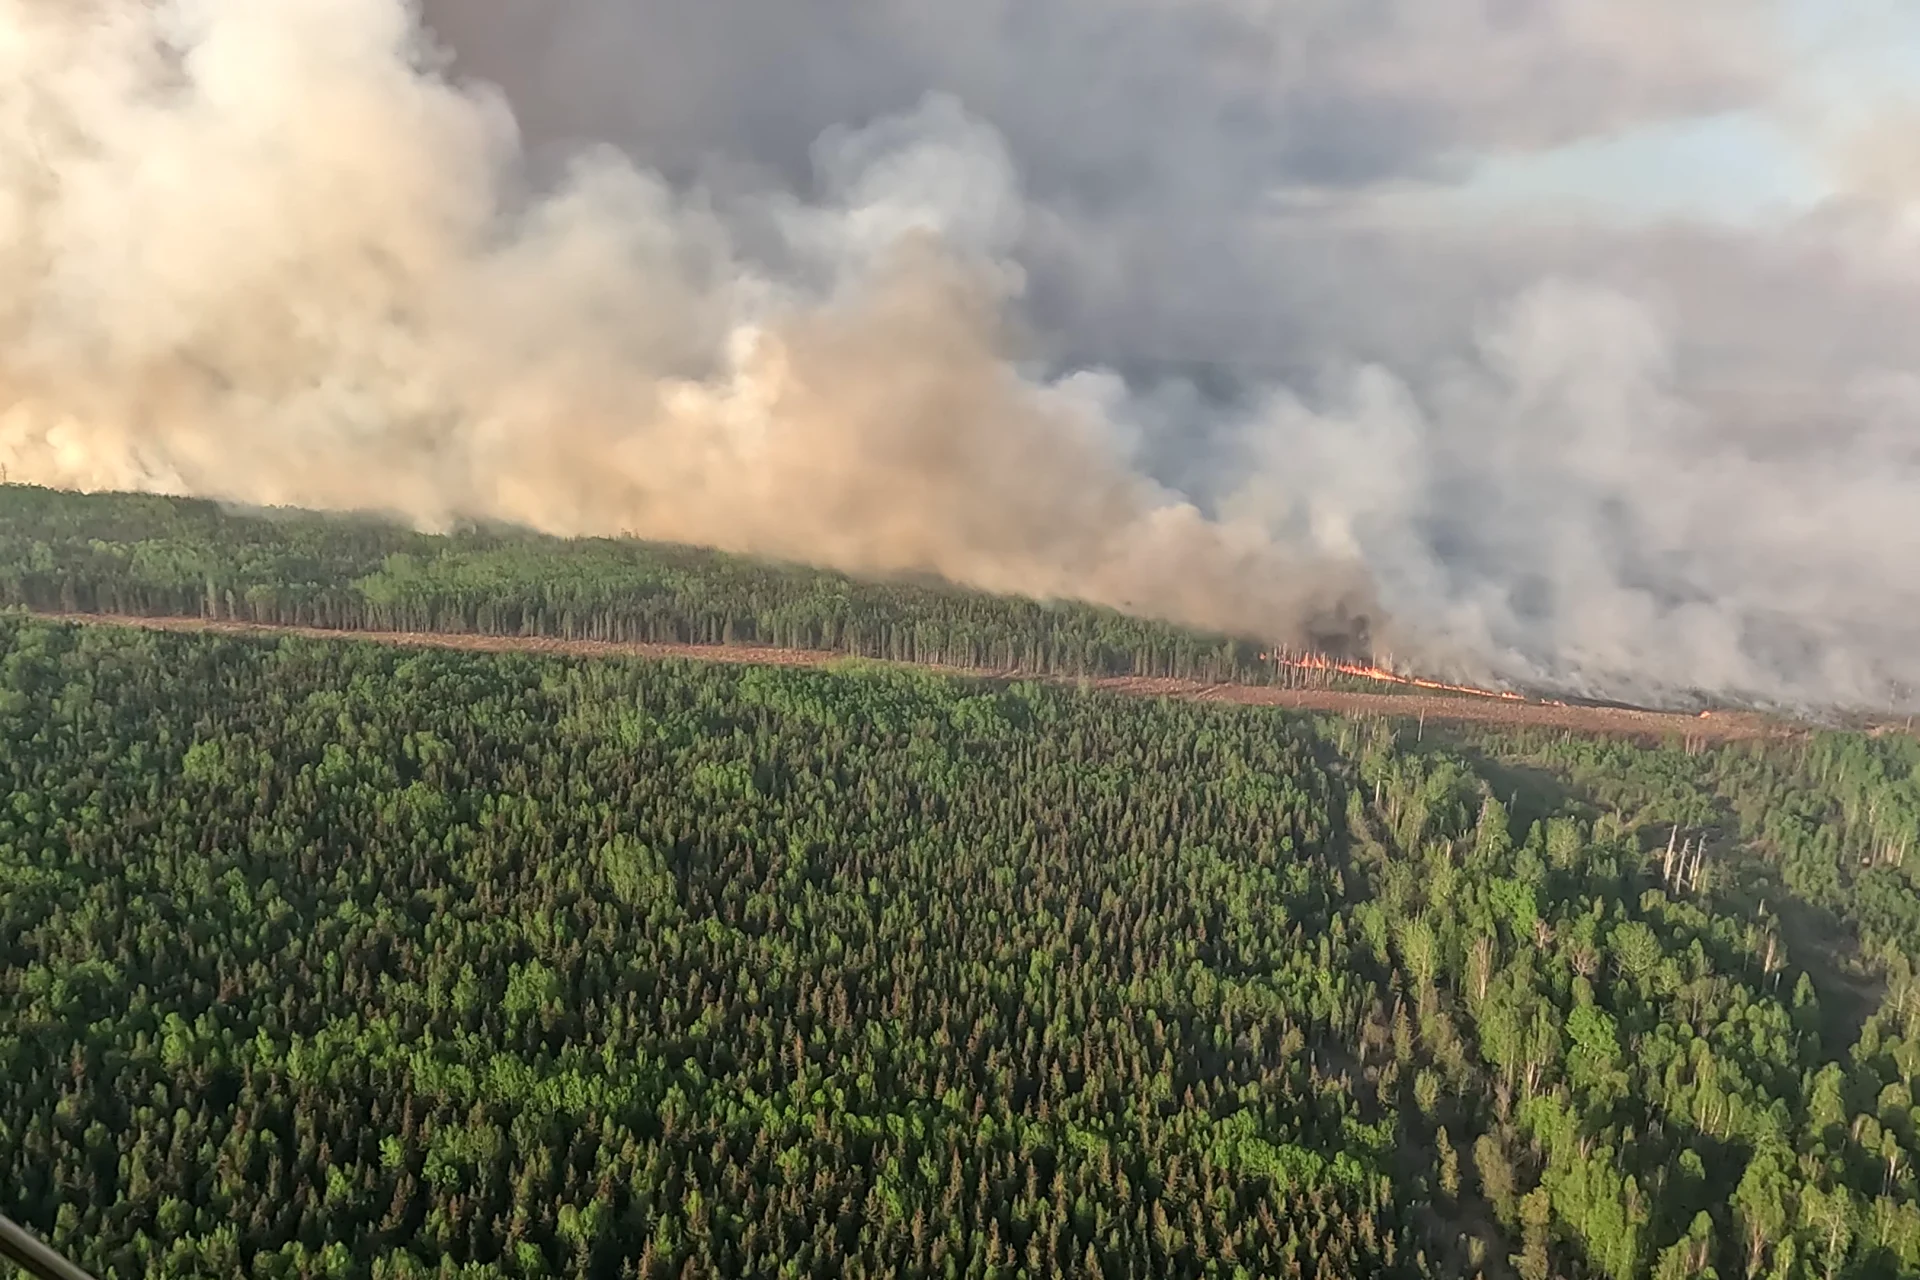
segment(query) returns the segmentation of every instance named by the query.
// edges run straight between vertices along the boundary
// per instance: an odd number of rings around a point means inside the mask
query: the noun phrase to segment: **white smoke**
[[[1024,216],[1017,180],[1000,139],[948,99],[820,139],[818,201],[773,192],[724,211],[603,149],[582,154],[553,191],[528,189],[510,115],[495,96],[455,87],[431,69],[417,27],[399,0],[97,0],[85,5],[0,2],[0,120],[5,120],[5,344],[0,359],[0,457],[11,477],[67,487],[176,490],[250,502],[399,510],[426,524],[486,515],[564,534],[625,531],[880,572],[929,571],[990,589],[1082,597],[1198,623],[1290,635],[1364,599],[1360,576],[1219,523],[1129,467],[1114,447],[1099,381],[1023,379],[1006,359],[1003,312],[1021,277],[1006,255]],[[745,256],[736,233],[759,229],[772,252]]]
[[[1672,338],[1651,306],[1599,285],[1548,281],[1518,299],[1481,333],[1475,358],[1441,371],[1418,390],[1379,366],[1359,368],[1315,410],[1280,392],[1246,434],[1256,465],[1229,507],[1249,518],[1305,520],[1320,544],[1348,550],[1374,570],[1383,596],[1408,624],[1514,680],[1652,700],[1690,691],[1881,706],[1920,675],[1912,641],[1920,630],[1920,523],[1913,500],[1920,487],[1920,385],[1909,375],[1860,380],[1831,418],[1778,433],[1733,429],[1678,390]]]
[[[1462,148],[1543,146],[1669,112],[1709,111],[1765,96],[1781,57],[1739,4],[1384,3],[1363,24],[1336,5],[1054,1],[960,9],[890,0],[871,14],[725,0],[708,15],[637,5],[655,40],[601,0],[429,6],[472,65],[502,71],[513,97],[448,74],[404,0],[0,0],[0,463],[14,479],[334,508],[388,508],[430,526],[484,515],[564,534],[625,531],[880,573],[926,571],[989,589],[1085,598],[1178,620],[1300,641],[1365,618],[1395,655],[1451,672],[1657,700],[1696,689],[1779,701],[1881,703],[1919,685],[1920,289],[1903,166],[1862,163],[1850,196],[1777,233],[1392,224],[1339,185],[1457,170]],[[1231,374],[1227,389],[1139,375],[1170,338]],[[1906,157],[1904,135],[1879,131],[1847,154]],[[518,132],[530,107],[545,145],[534,164]],[[857,54],[828,58],[837,30]]]

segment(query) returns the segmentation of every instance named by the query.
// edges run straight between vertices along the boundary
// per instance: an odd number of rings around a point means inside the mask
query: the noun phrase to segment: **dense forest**
[[[0,1206],[104,1276],[598,1276],[1605,1277],[1893,1277],[1920,1274],[1919,743],[1832,733],[1706,749],[1338,720],[883,670],[820,671],[400,650],[363,642],[157,634],[4,618],[0,638]],[[365,566],[411,554],[365,531]]]
[[[1090,605],[989,595],[931,582],[872,582],[814,569],[630,539],[555,539],[507,528],[468,528],[444,536],[419,533],[378,519],[284,511],[234,512],[207,501],[129,494],[88,495],[0,484],[0,605],[56,612],[196,617],[352,630],[453,632],[657,643],[758,645],[843,652],[860,657],[1043,674],[1175,677],[1267,683],[1279,677],[1259,641],[1196,632]]]

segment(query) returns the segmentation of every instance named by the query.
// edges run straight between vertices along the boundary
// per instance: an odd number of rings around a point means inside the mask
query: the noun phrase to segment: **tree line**
[[[1261,683],[1310,677],[1276,670],[1262,640],[1204,633],[1081,603],[996,596],[922,580],[867,581],[820,570],[632,539],[555,539],[503,527],[468,527],[443,536],[420,533],[367,516],[325,516],[293,511],[237,511],[207,501],[124,494],[87,495],[0,484],[0,605],[54,612],[193,617],[336,629],[526,635],[622,642],[751,645],[831,651],[875,659],[1044,674],[1168,677]]]

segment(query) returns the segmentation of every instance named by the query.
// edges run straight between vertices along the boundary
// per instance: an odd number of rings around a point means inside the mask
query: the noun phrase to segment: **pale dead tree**
[[[1681,891],[1698,893],[1702,884],[1702,870],[1706,840],[1704,836],[1692,843],[1692,861],[1689,869],[1684,853],[1682,858]]]
[[[1678,829],[1676,824],[1671,830],[1669,842],[1664,855],[1662,876],[1663,888],[1670,892],[1672,887],[1673,868],[1676,855],[1676,843],[1678,836]]]
[[[1484,935],[1475,940],[1470,957],[1470,977],[1475,1004],[1485,999],[1494,965],[1493,941]]]
[[[1543,950],[1551,944],[1554,938],[1554,932],[1550,925],[1543,919],[1536,919],[1534,923],[1534,930],[1537,948]]]
[[[1911,1036],[1920,1030],[1920,977],[1910,976],[1897,977],[1889,986],[1886,1005],[1890,1010],[1896,1012],[1904,1025],[1903,1029]]]
[[[1747,1275],[1751,1277],[1757,1275],[1764,1262],[1767,1249],[1770,1243],[1770,1231],[1765,1218],[1759,1214],[1749,1215],[1747,1226]]]
[[[1688,891],[1690,874],[1697,852],[1695,841],[1691,837],[1679,843],[1676,849],[1670,836],[1670,843],[1663,867],[1663,885],[1669,893],[1677,896]]]
[[[1696,1023],[1700,1020],[1702,1012],[1711,996],[1710,979],[1702,978],[1687,983],[1681,990],[1680,995],[1685,1002],[1692,1018]]]
[[[1584,978],[1591,978],[1598,969],[1598,957],[1593,948],[1586,943],[1579,943],[1570,948],[1568,956],[1569,962],[1574,971]]]
[[[1838,1190],[1826,1198],[1823,1207],[1823,1215],[1829,1228],[1826,1273],[1829,1280],[1835,1274],[1843,1233],[1848,1231],[1847,1212],[1847,1202],[1841,1198],[1844,1192]]]

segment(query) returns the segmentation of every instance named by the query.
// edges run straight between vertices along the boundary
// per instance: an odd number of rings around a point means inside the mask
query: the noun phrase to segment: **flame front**
[[[1262,655],[1263,659],[1274,660],[1279,667],[1300,671],[1353,677],[1403,687],[1514,702],[1525,702],[1523,695],[1509,691],[1498,691],[1438,681],[1402,674],[1380,666],[1335,661],[1322,655],[1312,653],[1293,655],[1284,652],[1277,655]]]

